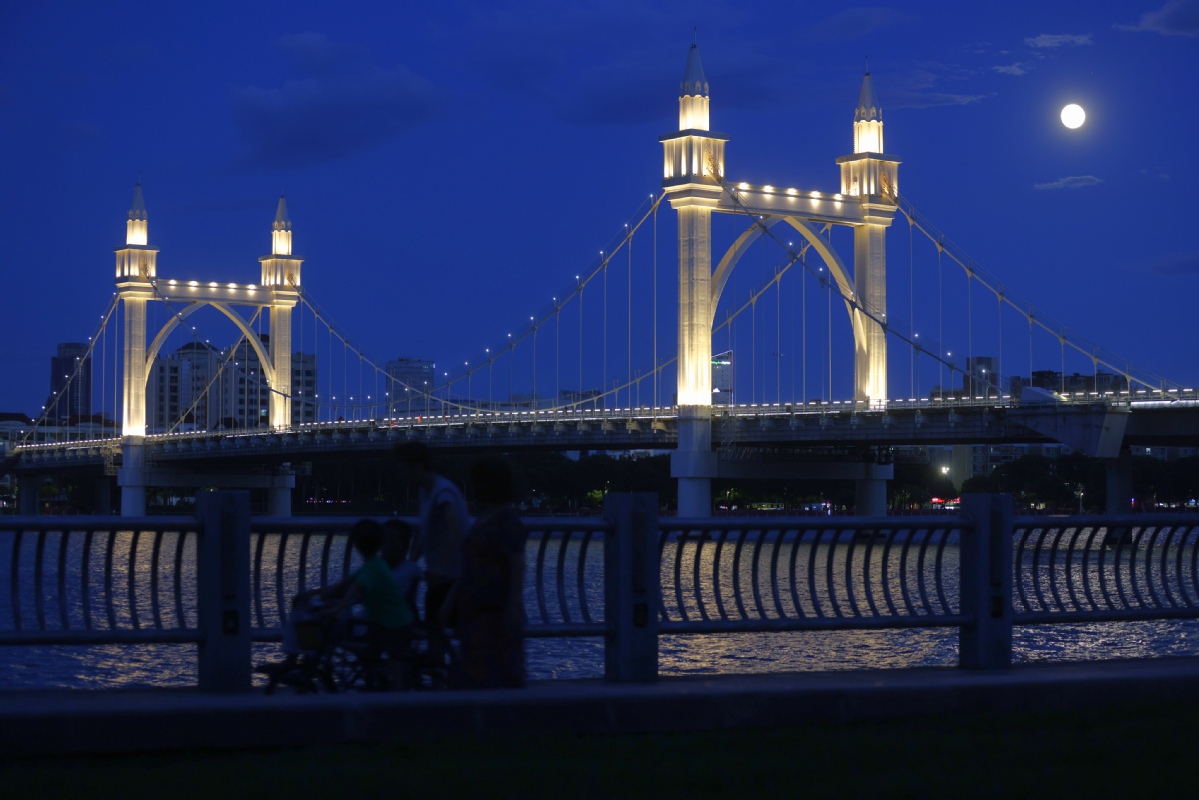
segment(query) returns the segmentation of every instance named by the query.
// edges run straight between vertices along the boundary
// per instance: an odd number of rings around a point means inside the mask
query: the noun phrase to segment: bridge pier
[[[855,516],[883,517],[887,515],[887,483],[893,476],[893,465],[881,465],[868,462],[863,465],[863,477],[855,479]]]
[[[1133,498],[1132,489],[1132,463],[1129,448],[1123,447],[1116,458],[1103,458],[1106,482],[1106,513],[1114,515],[1131,513],[1130,503]]]
[[[98,516],[111,516],[113,512],[112,499],[112,479],[106,475],[96,479],[93,485],[93,513]]]
[[[18,497],[19,513],[23,516],[36,516],[40,514],[40,491],[42,482],[39,476],[31,474],[25,474],[20,477],[18,485]]]
[[[146,479],[144,438],[140,436],[125,436],[121,444],[122,465],[118,472],[118,483],[121,489],[121,500],[120,515],[124,517],[137,517],[144,516],[146,512]]]
[[[711,515],[711,481],[719,472],[717,454],[711,451],[711,406],[680,406],[678,422],[678,447],[671,455],[671,475],[678,480],[678,516],[702,517]]]
[[[295,479],[289,464],[283,464],[272,478],[271,483],[267,490],[268,496],[267,501],[268,515],[272,517],[292,517],[292,491],[295,483]]]

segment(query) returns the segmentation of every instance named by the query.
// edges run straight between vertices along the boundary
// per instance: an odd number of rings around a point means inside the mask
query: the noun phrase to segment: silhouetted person
[[[453,625],[453,620],[443,621],[441,609],[460,573],[462,538],[470,522],[465,501],[458,487],[452,481],[434,472],[432,454],[427,445],[417,442],[405,442],[396,446],[396,454],[404,470],[406,479],[419,489],[419,529],[413,543],[412,559],[423,559],[426,572],[425,622],[431,652],[443,654],[448,651],[449,643],[444,627]]]
[[[524,641],[525,616],[523,603],[524,557],[526,530],[513,506],[512,472],[503,458],[489,457],[476,462],[470,473],[470,486],[480,513],[462,541],[461,573],[443,613],[454,616],[460,647],[456,687],[461,688],[523,688],[526,680]]]

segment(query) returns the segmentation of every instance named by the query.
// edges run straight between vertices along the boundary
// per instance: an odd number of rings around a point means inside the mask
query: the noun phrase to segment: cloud
[[[1079,46],[1092,44],[1092,35],[1088,33],[1079,35],[1065,34],[1041,34],[1035,37],[1026,37],[1024,41],[1027,46],[1038,49],[1051,49],[1071,45]]]
[[[1017,62],[1010,65],[993,66],[993,70],[1004,74],[1019,76],[1026,74],[1025,68],[1026,64],[1023,62]]]
[[[248,150],[240,164],[250,168],[293,168],[340,159],[398,136],[433,115],[440,106],[432,84],[401,65],[388,70],[370,65],[367,53],[360,48],[328,42],[322,34],[301,34],[282,38],[277,44],[303,76],[275,88],[235,87],[232,98],[233,116]]]
[[[807,30],[807,36],[825,39],[847,39],[858,38],[906,21],[911,18],[891,8],[877,7],[857,7],[845,9],[810,26]]]
[[[1139,172],[1140,176],[1153,180],[1170,180],[1170,175],[1162,167],[1157,166],[1150,168],[1142,168]]]
[[[1047,183],[1034,184],[1034,189],[1039,190],[1073,189],[1093,186],[1104,182],[1100,178],[1089,175],[1083,176],[1074,176],[1066,177]]]
[[[1143,14],[1139,22],[1135,25],[1115,24],[1114,29],[1137,32],[1151,32],[1166,36],[1199,36],[1199,0],[1170,0],[1161,9]]]
[[[1185,255],[1171,254],[1159,258],[1148,265],[1148,269],[1153,272],[1164,275],[1199,275],[1199,252]]]
[[[949,91],[943,85],[948,82],[967,80],[972,76],[959,68],[937,63],[925,62],[906,75],[896,77],[888,88],[885,104],[887,109],[926,108],[973,104],[984,99],[989,95]]]

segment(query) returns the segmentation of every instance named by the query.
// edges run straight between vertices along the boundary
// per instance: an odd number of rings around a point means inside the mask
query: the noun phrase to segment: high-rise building
[[[194,342],[184,345],[168,355],[157,358],[151,368],[147,384],[146,411],[146,432],[160,433],[176,430],[207,430],[215,428],[219,410],[218,391],[214,380],[218,378],[221,361],[221,352],[209,344],[201,342]]]
[[[92,406],[92,365],[87,343],[58,343],[56,355],[51,357],[50,370],[50,395],[45,406],[50,417],[56,424],[65,424],[68,420],[91,416]]]
[[[716,405],[732,405],[734,401],[734,381],[733,354],[731,350],[712,355],[712,375],[711,379],[712,391],[711,404]]]
[[[147,431],[154,433],[176,431],[263,427],[269,425],[270,392],[261,374],[261,363],[256,351],[244,342],[232,352],[228,349],[221,351],[206,343],[194,342],[156,360],[151,369],[147,388],[146,409]],[[292,396],[290,423],[294,425],[317,421],[316,354],[293,353],[290,361]],[[263,334],[264,345],[269,337]]]
[[[387,363],[386,370],[388,377],[388,410],[390,416],[430,413],[433,400],[427,396],[435,384],[435,362],[412,357],[400,357]]]
[[[270,403],[271,391],[264,375],[257,351],[243,340],[231,353],[228,349],[222,354],[225,361],[224,375],[220,382],[220,426],[227,428],[261,428],[270,426]],[[291,356],[290,363],[292,397],[290,419],[290,425],[315,422],[317,418],[317,371],[315,354],[294,352]],[[259,334],[263,347],[269,349],[269,334]]]

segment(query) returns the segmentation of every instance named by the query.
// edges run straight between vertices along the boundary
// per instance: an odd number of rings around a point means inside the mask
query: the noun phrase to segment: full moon
[[[1076,104],[1068,104],[1061,111],[1060,117],[1062,122],[1067,128],[1074,129],[1081,127],[1085,121],[1086,116],[1083,108]]]

